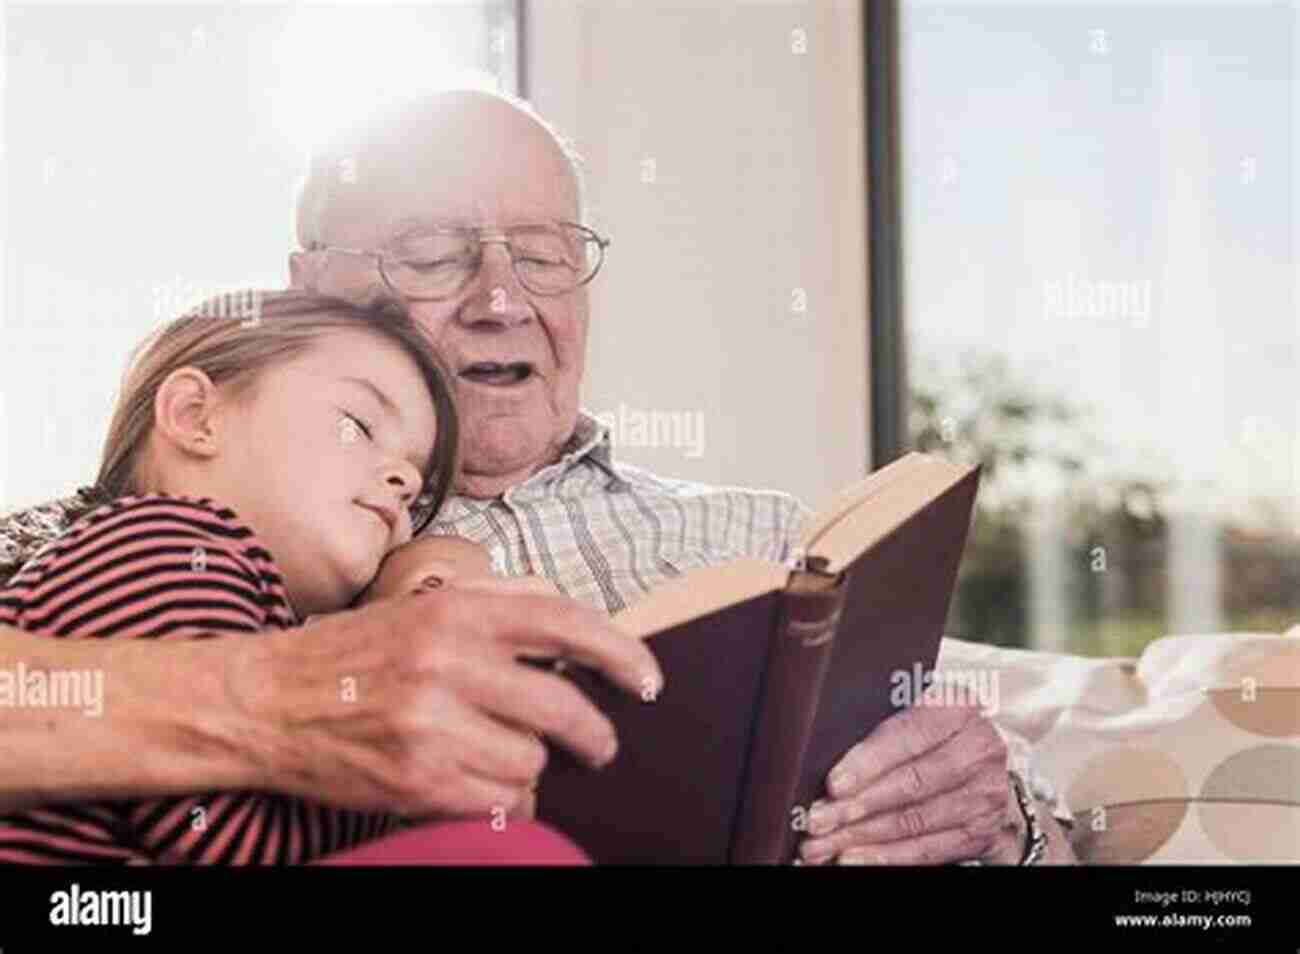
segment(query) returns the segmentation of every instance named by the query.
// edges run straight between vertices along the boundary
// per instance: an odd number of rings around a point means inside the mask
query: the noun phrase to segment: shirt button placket
[[[501,501],[513,520],[516,528],[520,560],[525,574],[537,574],[536,545],[531,545],[528,522],[520,511],[528,505],[526,500],[520,501],[519,487],[512,487],[502,495]]]

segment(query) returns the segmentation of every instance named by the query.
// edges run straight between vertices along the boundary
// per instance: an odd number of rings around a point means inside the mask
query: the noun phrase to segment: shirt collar
[[[571,464],[587,458],[608,471],[612,465],[612,447],[610,427],[584,409],[580,409],[574,431],[562,450],[562,461]]]
[[[626,484],[616,471],[612,459],[611,427],[580,407],[573,433],[563,446],[559,460],[542,468],[531,476],[507,489],[503,496],[507,496],[531,487],[549,485],[579,463],[589,462],[601,469],[610,479],[608,489],[620,489]],[[454,495],[451,499],[471,511],[481,511],[491,505],[491,501]]]
[[[625,483],[617,472],[612,459],[612,442],[610,426],[584,409],[579,409],[576,425],[570,438],[565,444],[559,461],[542,469],[522,484],[528,484],[537,481],[546,483],[563,476],[580,463],[590,463],[605,473],[611,480],[606,486],[610,489],[621,489]]]

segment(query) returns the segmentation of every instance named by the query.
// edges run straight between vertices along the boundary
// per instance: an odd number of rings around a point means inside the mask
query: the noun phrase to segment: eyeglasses
[[[573,223],[563,222],[516,226],[500,230],[464,227],[436,228],[410,233],[394,242],[390,249],[379,252],[312,244],[307,251],[366,257],[376,260],[378,270],[390,292],[406,300],[440,300],[453,297],[470,284],[482,266],[484,245],[503,244],[509,253],[514,274],[523,287],[536,295],[548,297],[567,293],[591,281],[602,266],[610,240],[587,227]]]

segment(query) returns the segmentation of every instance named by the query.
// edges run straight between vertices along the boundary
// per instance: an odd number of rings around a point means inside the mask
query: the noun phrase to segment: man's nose
[[[509,251],[503,243],[485,242],[482,248],[482,262],[479,272],[471,286],[470,294],[460,312],[463,322],[474,325],[493,325],[504,328],[526,324],[535,317],[534,310],[514,272]]]

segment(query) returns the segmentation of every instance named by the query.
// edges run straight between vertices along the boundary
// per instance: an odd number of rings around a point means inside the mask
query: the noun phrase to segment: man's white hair
[[[539,115],[533,106],[524,99],[499,91],[468,87],[456,87],[414,96],[367,117],[313,150],[306,173],[297,183],[292,230],[299,247],[305,250],[322,241],[321,231],[334,186],[340,180],[340,170],[347,161],[358,155],[364,155],[368,147],[398,138],[412,114],[419,115],[439,99],[453,95],[471,93],[493,98],[514,108],[528,117],[549,135],[565,159],[572,173],[576,189],[579,222],[585,222],[586,210],[583,160],[572,141]]]

